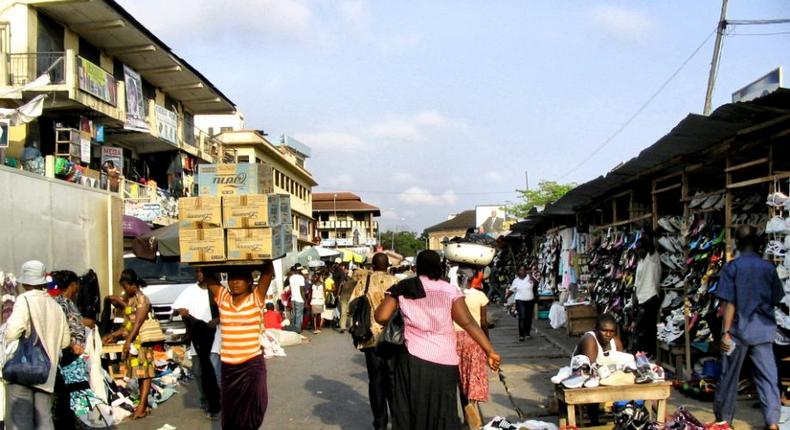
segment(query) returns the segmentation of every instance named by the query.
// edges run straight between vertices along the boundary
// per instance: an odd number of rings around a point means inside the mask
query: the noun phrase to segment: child
[[[267,329],[273,329],[282,330],[282,325],[283,317],[280,312],[276,311],[273,303],[269,302],[270,303],[266,303],[266,310],[264,313],[264,327]]]

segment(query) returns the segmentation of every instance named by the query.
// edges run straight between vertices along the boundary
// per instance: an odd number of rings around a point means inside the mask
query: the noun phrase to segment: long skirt
[[[485,352],[464,330],[457,333],[457,351],[460,358],[459,369],[460,385],[461,391],[468,400],[473,401],[487,401],[489,392],[487,358]]]
[[[221,421],[223,429],[246,430],[257,430],[261,427],[268,404],[267,379],[267,374],[264,356],[260,355],[245,362],[238,364],[221,363]]]
[[[458,367],[454,366],[437,364],[417,358],[408,353],[404,347],[395,360],[394,378],[393,421],[393,430],[457,430],[462,426],[458,413]]]

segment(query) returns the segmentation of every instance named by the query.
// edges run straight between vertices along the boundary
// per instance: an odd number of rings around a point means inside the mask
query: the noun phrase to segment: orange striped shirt
[[[240,364],[261,354],[260,334],[263,327],[263,319],[262,312],[263,304],[259,302],[256,294],[250,294],[238,307],[233,304],[232,296],[226,289],[222,288],[215,298],[219,308],[222,329],[221,334],[221,361],[230,364]]]

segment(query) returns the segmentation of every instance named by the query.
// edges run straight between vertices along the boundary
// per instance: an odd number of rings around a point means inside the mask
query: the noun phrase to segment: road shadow
[[[343,429],[369,429],[372,424],[372,416],[368,399],[354,390],[350,385],[339,381],[330,380],[318,375],[313,375],[305,384],[305,389],[321,402],[313,406],[313,415],[318,418],[326,425],[338,426]]]

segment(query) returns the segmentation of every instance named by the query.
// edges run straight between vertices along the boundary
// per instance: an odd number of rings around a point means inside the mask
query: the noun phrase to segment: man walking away
[[[304,276],[300,271],[301,267],[297,265],[292,269],[292,273],[289,278],[289,283],[291,291],[292,315],[290,330],[298,333],[302,333],[303,315],[304,309],[305,287],[306,282]]]
[[[345,280],[341,283],[336,285],[338,289],[339,307],[340,318],[339,327],[341,333],[345,332],[349,327],[349,304],[351,300],[351,296],[357,283],[353,278],[346,275]]]
[[[377,348],[383,327],[374,320],[374,312],[371,312],[370,328],[373,335],[369,341],[360,344],[356,347],[365,354],[366,363],[369,381],[369,397],[371,408],[374,417],[373,428],[379,430],[386,430],[389,421],[388,406],[392,408],[393,394],[393,357]],[[376,253],[372,260],[373,272],[359,278],[351,295],[351,301],[363,295],[367,284],[368,291],[367,296],[371,309],[375,310],[384,299],[386,291],[398,282],[397,278],[387,273],[389,260],[385,253]]]
[[[751,226],[741,226],[736,233],[736,244],[740,255],[734,260],[726,264],[722,270],[715,295],[721,300],[724,313],[721,346],[722,352],[722,374],[715,397],[714,410],[717,420],[733,423],[740,371],[745,357],[749,355],[753,364],[752,374],[760,398],[766,429],[777,429],[780,415],[780,398],[777,369],[772,348],[776,329],[774,309],[780,302],[784,294],[783,288],[774,266],[769,262],[764,260],[754,251],[758,249],[757,236]]]
[[[519,340],[523,342],[526,336],[531,338],[531,328],[535,302],[535,293],[536,285],[528,274],[525,264],[518,267],[517,276],[513,281],[508,293],[508,298],[511,294],[515,294],[516,306],[519,324]]]
[[[37,429],[53,429],[52,412],[52,398],[61,350],[69,346],[71,341],[70,332],[65,314],[57,303],[46,292],[48,282],[45,275],[46,271],[43,262],[33,260],[23,263],[18,281],[26,291],[18,297],[6,327],[6,341],[10,342],[31,335],[31,331],[35,330],[50,360],[49,378],[43,383],[35,386],[28,386],[10,383],[6,384],[6,407],[5,428],[10,430]]]

